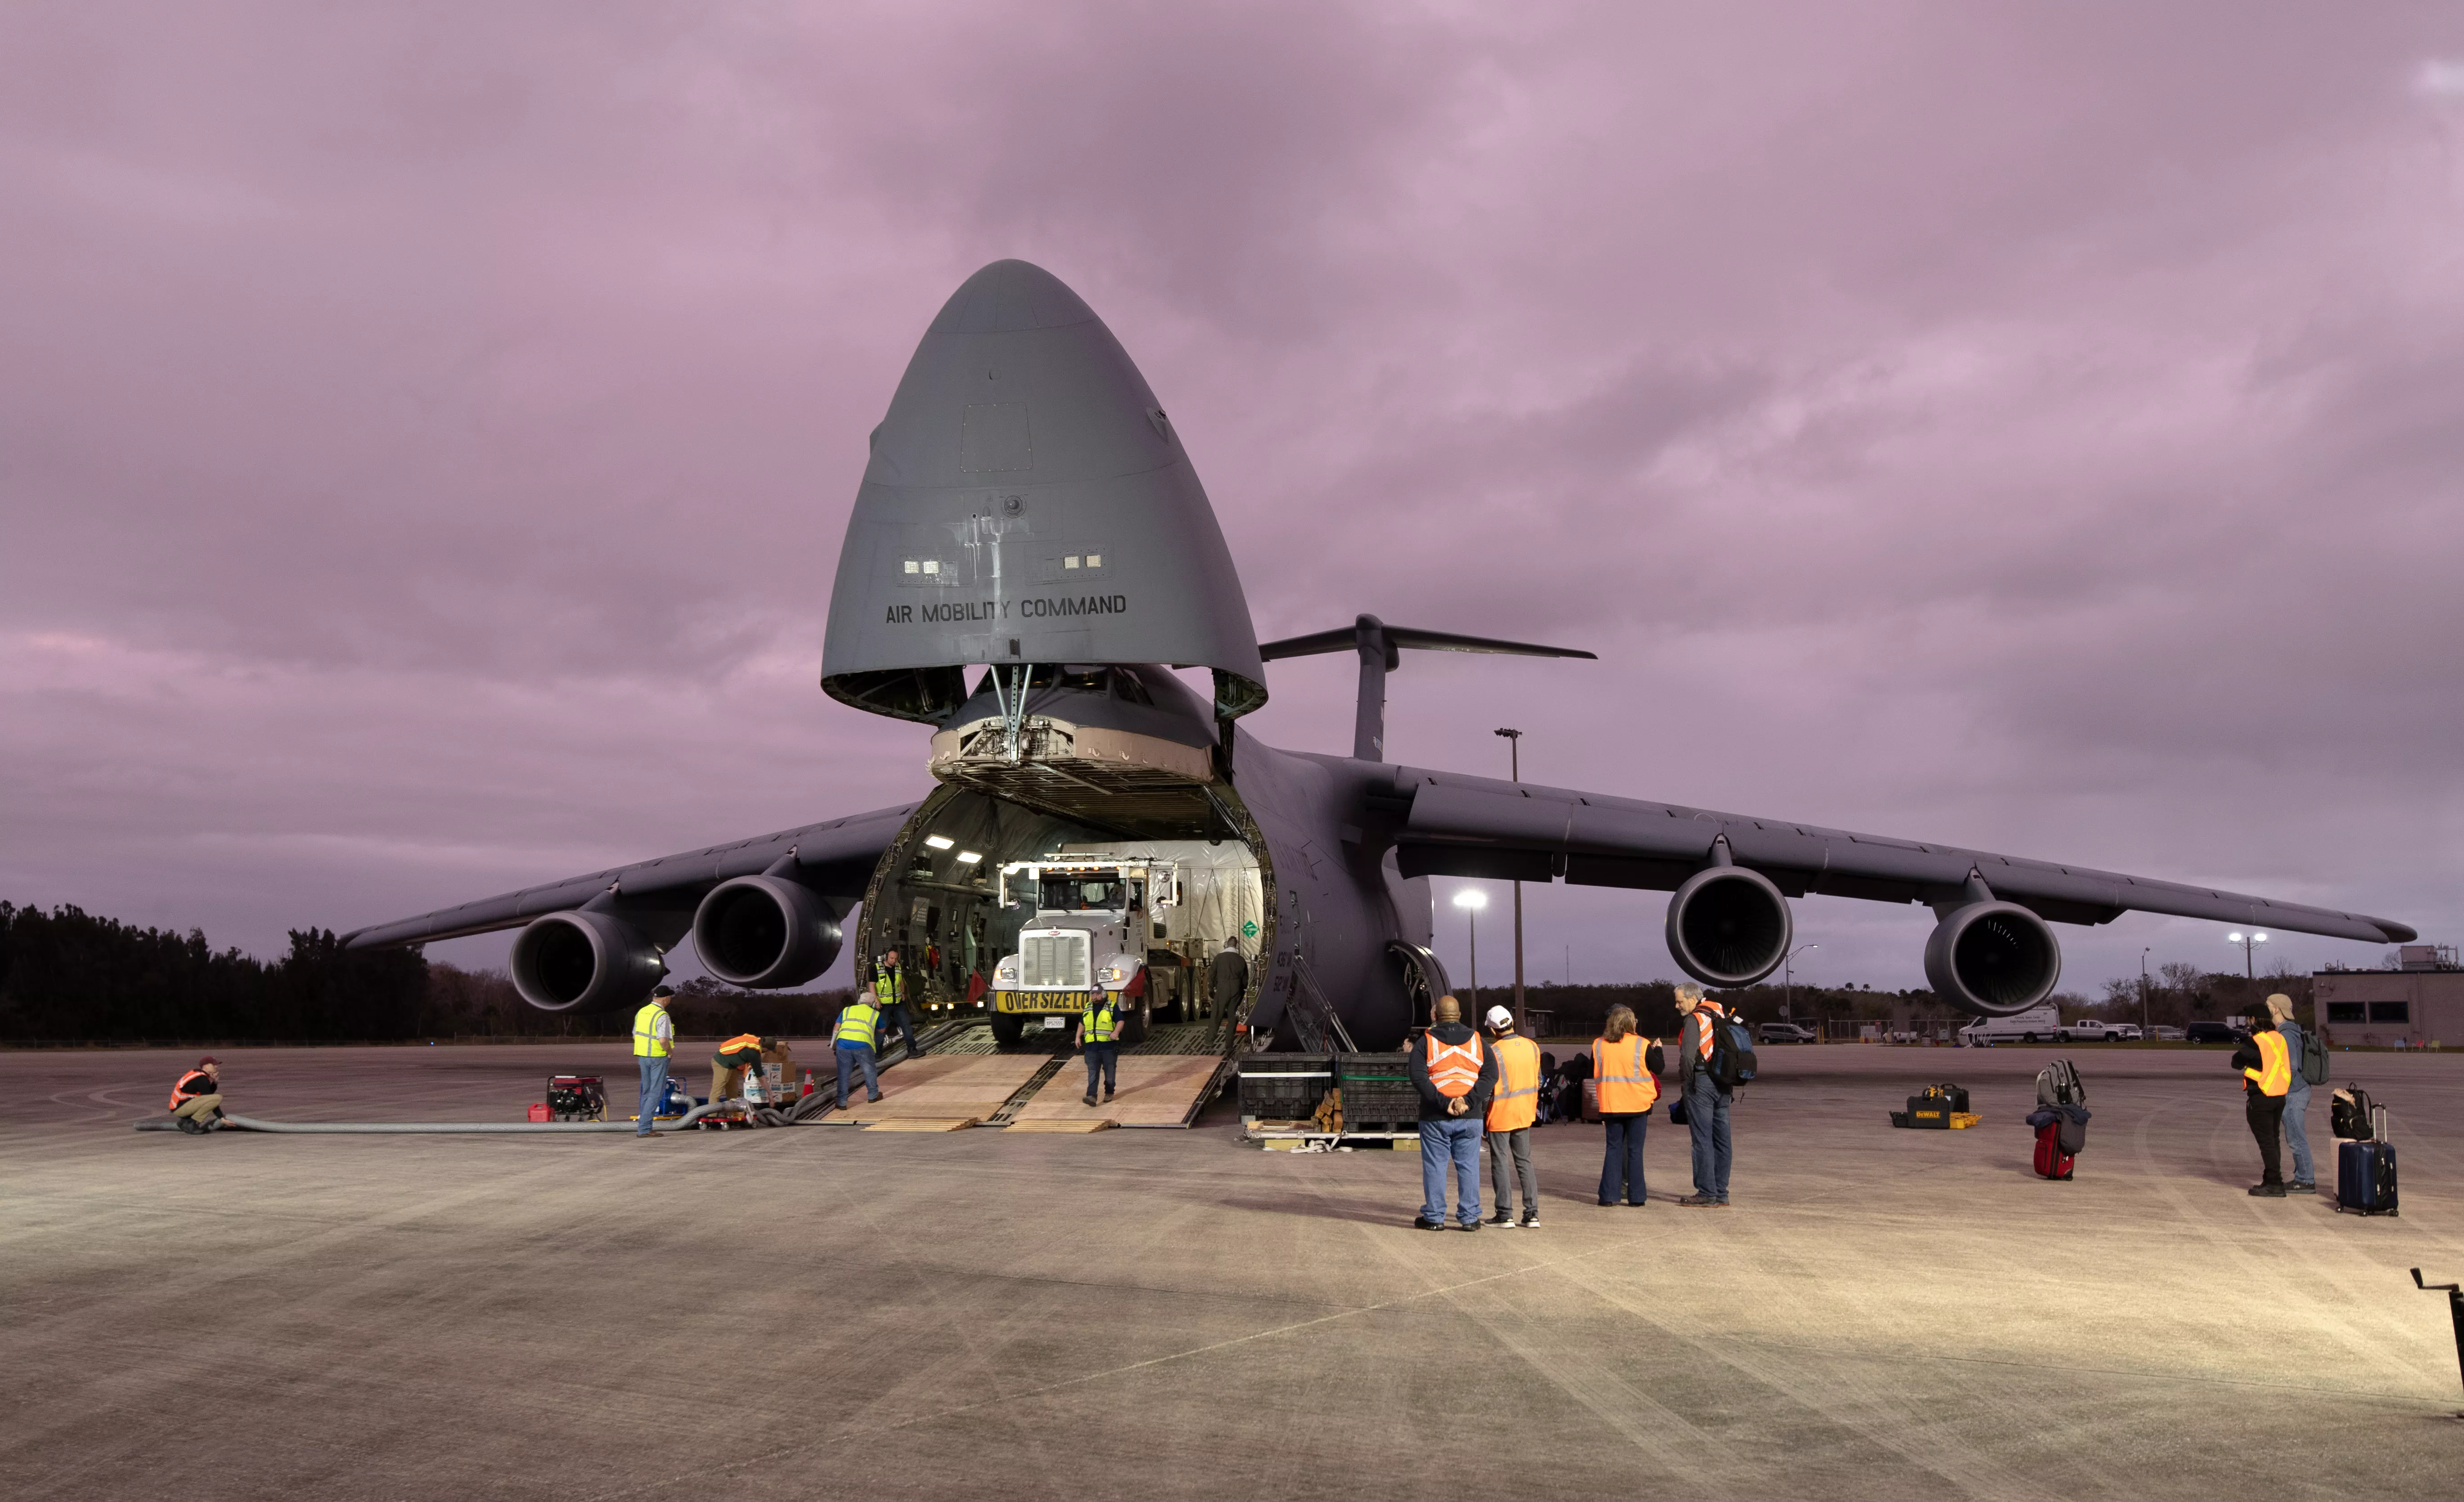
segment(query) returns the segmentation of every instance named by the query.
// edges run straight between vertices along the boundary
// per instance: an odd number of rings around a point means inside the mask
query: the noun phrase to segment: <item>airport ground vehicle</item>
[[[1989,1046],[1998,1043],[2017,1043],[2032,1044],[2054,1041],[2063,1028],[2057,1005],[2046,1003],[2008,1017],[1985,1017],[1962,1028],[1958,1035],[1959,1043],[1966,1046]]]
[[[1786,1043],[1813,1043],[1817,1036],[1812,1029],[1790,1022],[1767,1022],[1757,1027],[1757,1041],[1764,1044]]]
[[[1121,850],[1067,852],[1001,866],[995,895],[999,914],[1021,913],[1016,944],[995,966],[989,1004],[990,1026],[999,1044],[1018,1044],[1029,1026],[1059,1030],[1100,990],[1113,993],[1125,1017],[1123,1042],[1143,1042],[1147,1025],[1159,1010],[1175,1018],[1195,1006],[1199,989],[1193,981],[1210,950],[1250,917],[1238,902],[1202,902],[1180,923],[1187,895],[1180,862],[1146,850]],[[1221,896],[1205,882],[1200,896]],[[1211,875],[1218,869],[1199,862],[1199,871]]]

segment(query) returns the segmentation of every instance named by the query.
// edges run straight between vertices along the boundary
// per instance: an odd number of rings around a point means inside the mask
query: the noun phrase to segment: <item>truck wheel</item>
[[[1151,1007],[1143,1003],[1136,1012],[1124,1019],[1121,1030],[1120,1042],[1125,1046],[1132,1046],[1143,1043],[1146,1039],[1151,1016]]]
[[[2023,1043],[2030,1045],[2034,1045],[2037,1043],[2037,1035],[2033,1032],[2030,1032],[2023,1035]]]
[[[988,1015],[988,1022],[997,1047],[1004,1049],[1015,1048],[1022,1042],[1024,1028],[1024,1018],[1016,1014],[995,1012]]]

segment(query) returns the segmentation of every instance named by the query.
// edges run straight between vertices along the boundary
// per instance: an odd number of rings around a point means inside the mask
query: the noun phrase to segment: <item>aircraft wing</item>
[[[2229,892],[1936,844],[1851,832],[1803,824],[1396,766],[1392,795],[1380,788],[1376,800],[1398,816],[1393,832],[1403,875],[1431,874],[1673,890],[1706,862],[1714,839],[1726,835],[1735,863],[1759,871],[1788,895],[1825,895],[1891,902],[1957,903],[1972,870],[1997,897],[2025,906],[2047,920],[2096,925],[2135,910],[2374,942],[2411,942],[2416,931],[2392,920]]]
[[[851,902],[861,898],[875,866],[916,804],[847,817],[598,872],[360,930],[343,937],[347,947],[367,949],[450,939],[519,926],[541,915],[576,909],[612,888],[618,889],[629,907],[669,914],[667,928],[680,935],[701,896],[723,880],[764,872],[793,850],[796,880],[825,895]]]

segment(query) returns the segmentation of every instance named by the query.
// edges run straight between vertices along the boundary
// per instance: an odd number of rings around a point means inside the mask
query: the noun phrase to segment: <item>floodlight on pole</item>
[[[1469,1015],[1476,1019],[1480,1014],[1477,977],[1477,949],[1476,914],[1486,905],[1485,894],[1479,889],[1466,887],[1457,893],[1453,900],[1456,906],[1465,911],[1468,924],[1470,962]]]
[[[1805,943],[1789,950],[1783,958],[1784,986],[1783,1002],[1780,1013],[1782,1020],[1791,1020],[1791,1004],[1793,997],[1793,959],[1795,954],[1819,947],[1818,943]]]
[[[2228,941],[2240,944],[2245,949],[2246,980],[2255,985],[2255,946],[2269,941],[2269,935],[2264,932],[2254,932],[2247,935],[2235,930],[2227,936]]]
[[[1512,883],[1514,943],[1514,979],[1511,1008],[1515,1027],[1519,1033],[1525,1027],[1526,1001],[1522,882],[1518,879]],[[1517,728],[1502,727],[1494,731],[1495,736],[1508,740],[1510,779],[1519,784],[1519,741],[1524,733]]]

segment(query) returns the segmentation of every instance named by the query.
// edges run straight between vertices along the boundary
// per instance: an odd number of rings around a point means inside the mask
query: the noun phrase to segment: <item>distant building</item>
[[[2452,946],[2418,944],[2401,946],[2398,969],[2315,972],[2313,1022],[2323,1028],[2330,1045],[2357,1047],[2421,1047],[2452,1040],[2464,1047],[2464,972]]]

